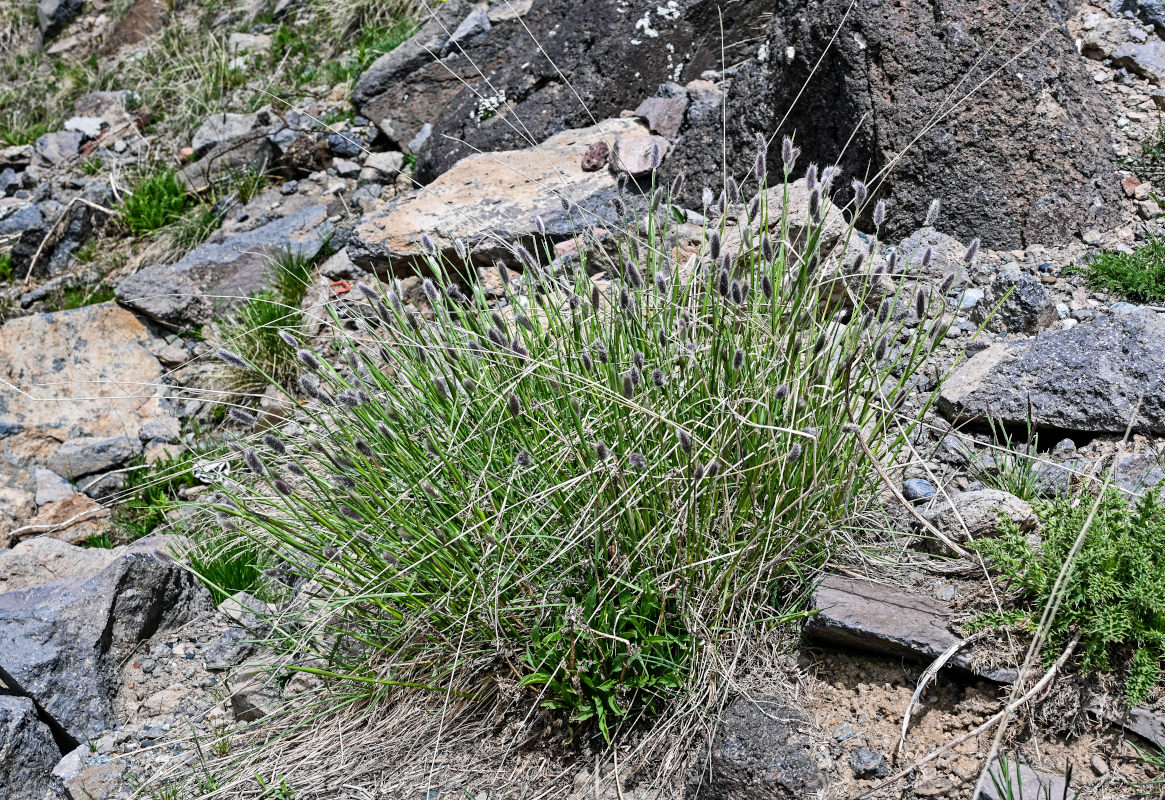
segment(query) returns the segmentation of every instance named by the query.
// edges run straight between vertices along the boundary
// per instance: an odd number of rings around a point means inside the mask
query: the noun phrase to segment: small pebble
[[[863,748],[850,753],[849,761],[854,777],[858,779],[866,779],[884,777],[889,773],[885,758],[882,754]]]
[[[903,495],[905,499],[911,502],[915,502],[933,497],[938,493],[933,484],[926,480],[918,478],[906,480],[903,486]]]

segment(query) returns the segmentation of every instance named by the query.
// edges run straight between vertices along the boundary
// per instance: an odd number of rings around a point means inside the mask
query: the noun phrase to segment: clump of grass
[[[220,341],[257,367],[258,371],[227,366],[225,384],[232,393],[240,395],[261,393],[269,380],[283,387],[292,387],[301,373],[302,365],[283,337],[290,336],[296,343],[303,340],[304,315],[300,308],[311,278],[312,261],[297,251],[290,250],[280,253],[273,262],[272,288],[245,302],[235,313],[231,321],[220,329]]]
[[[144,176],[126,198],[121,208],[127,226],[135,235],[142,235],[158,230],[179,220],[189,204],[186,188],[173,170],[161,169]]]
[[[84,286],[72,287],[61,290],[57,296],[46,303],[45,311],[52,312],[70,310],[83,307],[108,302],[114,299],[114,289],[103,282],[94,286]]]
[[[187,210],[170,224],[166,232],[171,257],[180,258],[203,242],[222,225],[223,218],[213,204],[202,203]]]
[[[11,280],[13,276],[13,269],[12,256],[10,252],[0,252],[0,282]]]
[[[1072,270],[1085,274],[1091,286],[1136,300],[1148,302],[1165,302],[1165,239],[1153,238],[1148,243],[1131,253],[1113,251],[1100,253],[1089,258],[1084,265]]]
[[[1127,664],[1126,697],[1131,706],[1145,701],[1161,679],[1160,664],[1165,652],[1165,513],[1155,493],[1146,492],[1134,507],[1118,492],[1112,490],[1101,499],[1097,515],[1086,534],[1056,616],[1051,625],[1046,652],[1054,656],[1075,631],[1081,634],[1080,668],[1086,673],[1112,670],[1114,662]],[[1055,581],[1092,508],[1066,497],[1035,506],[1042,525],[1042,542],[1037,549],[1013,522],[1002,520],[1003,535],[997,539],[980,539],[972,545],[1020,596],[1025,606],[1006,621],[1034,628],[1044,607],[1050,602]],[[996,624],[1005,620],[983,619],[982,624]]]
[[[166,456],[148,466],[140,462],[131,465],[124,488],[119,492],[113,518],[115,525],[114,533],[90,538],[85,546],[108,548],[132,542],[149,535],[166,523],[166,512],[178,505],[180,489],[199,485],[192,473],[192,457],[188,452],[174,457]]]
[[[492,307],[477,287],[461,288],[427,236],[424,290],[435,317],[428,325],[392,294],[361,286],[371,305],[349,333],[336,318],[339,367],[300,347],[305,404],[294,436],[269,435],[245,452],[246,486],[224,486],[215,510],[242,523],[241,532],[282,557],[288,572],[319,584],[328,612],[308,608],[293,639],[274,643],[329,662],[328,673],[371,702],[400,686],[431,687],[486,707],[550,707],[578,730],[614,738],[623,726],[668,709],[714,706],[735,660],[775,626],[800,616],[806,584],[843,539],[843,529],[876,498],[879,478],[870,459],[892,459],[915,419],[898,413],[941,329],[938,301],[879,293],[881,272],[860,267],[841,293],[824,266],[845,256],[823,242],[831,208],[827,189],[815,188],[806,231],[791,233],[786,186],[769,189],[762,179],[754,202],[708,207],[705,246],[692,263],[677,262],[668,242],[674,228],[665,190],[616,203],[624,233],[609,264],[584,250],[579,263],[554,270],[515,243],[523,287],[516,289],[503,265],[506,309]],[[914,305],[925,324],[906,330],[895,306]],[[234,368],[258,363],[246,353],[219,352]],[[603,267],[615,278],[610,286],[593,285],[588,274]],[[569,207],[579,226],[587,224],[586,212]]]
[[[260,599],[268,599],[264,589],[264,572],[272,567],[274,560],[272,556],[248,541],[213,537],[199,541],[185,557],[185,562],[212,594],[216,605],[243,590]]]

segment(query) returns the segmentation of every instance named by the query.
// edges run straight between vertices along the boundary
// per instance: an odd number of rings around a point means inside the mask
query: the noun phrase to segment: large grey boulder
[[[64,800],[53,784],[52,770],[62,756],[48,726],[39,720],[35,706],[29,698],[0,694],[0,800]]]
[[[735,63],[755,51],[755,45],[737,44],[757,36],[772,5],[759,0],[730,4],[699,0],[675,0],[630,13],[620,0],[537,0],[515,13],[520,4],[496,3],[488,15],[488,30],[470,3],[452,1],[435,6],[417,36],[374,62],[354,87],[353,98],[359,109],[402,149],[430,124],[431,135],[418,141],[417,179],[426,184],[474,152],[509,151],[533,145],[563,130],[582,127],[636,107],[665,81],[686,82],[721,64],[723,42],[727,63]],[[460,31],[461,41],[450,42]]]
[[[123,304],[162,323],[180,329],[193,328],[210,321],[213,315],[213,306],[188,276],[180,273],[166,265],[152,265],[140,270],[128,279],[122,281],[115,287],[115,297]]]
[[[209,592],[186,570],[161,553],[127,553],[86,581],[62,580],[37,587],[0,594],[0,668],[10,689],[30,697],[76,741],[94,738],[114,723],[113,697],[117,689],[120,666],[139,643],[158,632],[180,626],[198,615],[214,612]]]
[[[1143,395],[1135,427],[1159,434],[1165,433],[1165,318],[1146,308],[1124,315],[1104,318],[1066,330],[1048,331],[1025,341],[995,343],[961,365],[944,383],[938,403],[940,411],[953,421],[983,423],[990,417],[1005,424],[1026,425],[1030,407],[1031,421],[1042,427],[1094,433],[1124,434]]]
[[[825,788],[825,780],[814,756],[809,735],[813,725],[803,712],[773,697],[742,696],[735,699],[726,709],[713,742],[707,774],[693,776],[694,796],[719,800],[794,800],[814,796]]]
[[[808,163],[839,164],[846,175],[885,176],[879,195],[889,203],[883,233],[893,240],[919,228],[934,197],[943,201],[935,226],[966,242],[979,236],[987,246],[1012,248],[1034,243],[1057,244],[1116,219],[1121,202],[1112,172],[1115,157],[1109,135],[1114,112],[1078,54],[1065,22],[1069,6],[1056,0],[1029,3],[1019,15],[1003,0],[955,0],[935,9],[915,3],[852,3],[848,0],[776,0],[765,37],[740,65],[727,94],[727,138],[720,134],[722,114],[708,114],[700,125],[686,125],[664,169],[665,180],[683,172],[691,202],[703,186],[720,184],[722,141],[727,143],[727,161],[740,175],[752,162],[756,132],[794,134],[803,151],[794,176],[802,174]],[[781,175],[779,135],[769,149],[770,177]]]
[[[1058,318],[1055,301],[1038,278],[1021,270],[1012,268],[1003,270],[993,278],[981,302],[972,310],[971,319],[977,323],[985,323],[988,330],[1035,334],[1051,326]]]

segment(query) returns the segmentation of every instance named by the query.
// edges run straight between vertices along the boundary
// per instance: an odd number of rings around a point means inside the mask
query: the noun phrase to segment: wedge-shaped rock
[[[33,702],[25,697],[0,695],[0,798],[7,800],[63,800],[63,795],[54,786],[52,771],[61,754],[49,728],[39,720]]]
[[[588,128],[560,132],[536,148],[468,156],[427,186],[389,202],[381,209],[364,217],[357,225],[348,244],[348,254],[357,265],[383,274],[394,272],[403,275],[413,272],[422,254],[421,235],[426,232],[450,259],[456,259],[455,240],[460,239],[472,246],[474,262],[485,266],[497,259],[512,259],[512,242],[519,241],[535,253],[534,241],[540,236],[536,219],[542,217],[548,239],[563,240],[590,228],[611,226],[615,219],[616,178],[609,170],[583,171],[581,161],[592,143],[641,138],[650,141],[651,134],[643,123],[633,118],[610,119]],[[571,202],[571,211],[563,210],[562,199]]]
[[[814,591],[810,601],[810,609],[818,612],[807,619],[803,632],[811,638],[839,646],[856,648],[921,661],[932,661],[961,639],[950,630],[950,611],[936,601],[867,580],[846,578],[832,575],[826,577]],[[998,682],[1011,682],[1015,677],[1015,670],[1007,668],[980,668],[974,664],[968,651],[962,650],[950,660],[951,665]]]
[[[959,367],[943,386],[939,401],[940,411],[953,421],[983,423],[990,416],[1006,424],[1027,425],[1030,408],[1031,421],[1039,426],[1094,433],[1124,434],[1143,395],[1135,427],[1159,434],[1165,433],[1165,318],[1146,308],[1125,315],[1110,317],[1062,331],[1048,331],[1030,340],[994,344]]]
[[[76,741],[94,738],[114,723],[113,697],[116,691],[120,666],[138,644],[158,632],[176,627],[198,615],[213,613],[209,592],[186,570],[161,553],[129,553],[84,582],[61,580],[38,587],[0,594],[0,675],[11,690],[31,698]]]

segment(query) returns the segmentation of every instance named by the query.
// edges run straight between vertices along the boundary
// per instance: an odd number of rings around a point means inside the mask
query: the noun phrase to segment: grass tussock
[[[787,186],[753,185],[755,196],[708,200],[705,243],[690,261],[669,244],[675,227],[664,189],[619,201],[623,235],[611,263],[599,265],[585,249],[579,262],[554,269],[515,243],[520,276],[499,265],[506,291],[504,308],[496,308],[474,287],[460,287],[430,241],[424,290],[435,316],[428,324],[392,293],[361,286],[369,301],[352,332],[337,327],[337,365],[300,346],[301,390],[310,397],[291,436],[270,432],[242,453],[248,477],[224,486],[214,506],[224,521],[279,558],[281,570],[317,588],[279,645],[326,668],[336,686],[373,705],[403,686],[449,691],[468,710],[509,709],[523,718],[547,708],[573,731],[613,739],[642,719],[718,703],[739,657],[774,627],[800,616],[807,586],[875,496],[879,481],[873,462],[896,454],[914,423],[899,412],[941,328],[941,302],[926,293],[881,295],[885,268],[874,240],[860,242],[850,227],[833,253],[823,242],[831,213],[828,182],[813,180],[806,229],[793,230]],[[223,360],[241,370],[252,358],[220,349]],[[587,274],[605,266],[614,281],[596,285]],[[580,229],[588,222],[585,211],[569,206]],[[797,155],[786,141],[786,171]],[[851,265],[839,283],[836,264]]]
[[[227,364],[224,379],[224,387],[234,395],[260,395],[270,382],[285,388],[293,387],[303,367],[289,341],[298,346],[303,344],[305,318],[300,306],[310,284],[313,262],[297,251],[289,250],[278,254],[273,263],[272,288],[248,300],[239,307],[230,321],[220,327],[218,339],[224,346],[241,355],[254,369]]]

